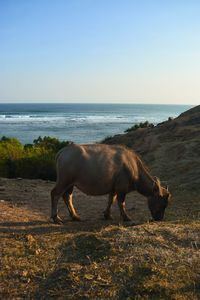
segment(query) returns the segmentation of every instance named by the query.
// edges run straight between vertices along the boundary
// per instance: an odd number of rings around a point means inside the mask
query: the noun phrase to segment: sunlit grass
[[[4,238],[1,245],[1,266],[0,277],[1,297],[31,297],[37,299],[59,298],[88,299],[199,299],[200,295],[200,241],[199,237],[200,227],[200,222],[194,220],[188,223],[183,221],[178,224],[171,222],[151,223],[135,226],[109,226],[98,232],[78,233],[70,234],[66,232],[60,232],[34,235],[24,233],[15,235],[11,234],[8,238]]]

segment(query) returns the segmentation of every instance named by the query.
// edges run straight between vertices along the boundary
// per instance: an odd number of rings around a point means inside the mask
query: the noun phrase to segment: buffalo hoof
[[[53,220],[55,224],[59,224],[57,225],[63,224],[63,223],[62,219],[58,216],[54,217],[52,217]]]
[[[150,223],[154,222],[154,220],[155,219],[151,218],[147,221]]]
[[[81,220],[81,219],[78,215],[74,215],[72,218],[73,221],[77,221],[80,222]]]
[[[104,212],[104,216],[105,220],[113,220],[112,216],[110,215],[112,214],[106,214],[108,213]]]
[[[123,219],[123,221],[128,222],[133,220],[128,216],[124,216]]]

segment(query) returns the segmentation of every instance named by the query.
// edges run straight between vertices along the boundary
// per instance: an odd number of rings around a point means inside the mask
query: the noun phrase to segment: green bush
[[[71,142],[65,141],[61,142],[59,139],[48,137],[50,136],[45,136],[42,139],[40,135],[37,140],[36,138],[33,142],[35,147],[43,148],[57,152],[61,149],[69,144]]]
[[[103,143],[101,144],[105,143],[106,144],[108,142],[114,137],[112,136],[108,136],[99,143]]]
[[[32,142],[34,144],[27,144],[23,146],[17,139],[12,138],[8,138],[4,136],[0,139],[0,176],[3,177],[13,178],[17,177],[28,178],[38,178],[48,180],[55,180],[56,178],[55,157],[57,152],[64,147],[68,145],[71,142],[65,141],[62,142],[55,138],[47,137],[42,138],[40,137]]]
[[[14,162],[19,159],[23,156],[23,150],[24,152],[23,145],[16,139],[12,138],[8,138],[4,136],[0,139],[0,176],[5,177],[13,177],[14,172],[13,167],[14,169]]]
[[[129,132],[137,130],[139,128],[150,128],[154,127],[154,124],[152,123],[147,122],[149,121],[145,121],[143,124],[141,121],[141,123],[133,125],[133,126],[125,130],[125,132]]]

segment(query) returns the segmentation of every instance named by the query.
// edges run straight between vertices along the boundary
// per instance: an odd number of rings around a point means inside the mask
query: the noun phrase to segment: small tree
[[[36,138],[33,142],[35,147],[45,148],[46,149],[50,150],[54,152],[57,152],[64,147],[70,144],[72,142],[66,141],[60,141],[60,140],[56,138],[52,138],[48,136],[44,136],[43,139],[40,135],[37,140]]]

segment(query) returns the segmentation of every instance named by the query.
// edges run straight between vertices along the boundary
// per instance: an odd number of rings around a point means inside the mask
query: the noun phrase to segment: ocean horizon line
[[[42,104],[55,105],[61,104],[78,105],[85,105],[83,104],[89,105],[87,104],[96,105],[153,105],[174,106],[199,106],[195,104],[183,104],[177,103],[179,104],[173,103],[174,104],[166,103],[127,103],[129,102],[125,103],[107,102],[86,102],[0,102],[0,105],[7,105],[11,104],[12,105],[21,104],[28,105],[39,104],[44,105]]]

